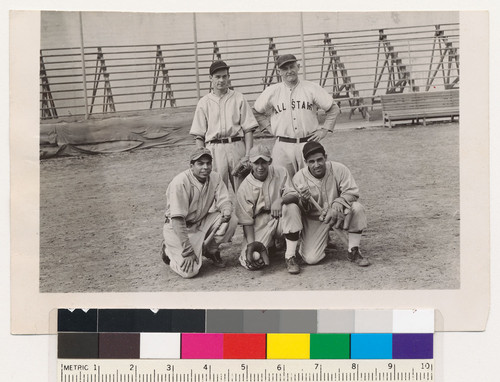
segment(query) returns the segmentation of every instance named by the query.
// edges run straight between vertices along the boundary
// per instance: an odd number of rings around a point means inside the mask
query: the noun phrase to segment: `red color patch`
[[[233,333],[224,333],[224,344],[223,359],[266,359],[266,334]]]

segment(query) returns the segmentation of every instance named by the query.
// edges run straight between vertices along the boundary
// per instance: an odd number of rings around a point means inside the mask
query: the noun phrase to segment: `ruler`
[[[308,382],[351,381],[355,382],[364,381],[391,381],[395,382],[412,381],[434,381],[434,359],[416,360],[245,360],[212,360],[130,359],[124,360],[94,359],[80,360],[58,359],[58,382]]]

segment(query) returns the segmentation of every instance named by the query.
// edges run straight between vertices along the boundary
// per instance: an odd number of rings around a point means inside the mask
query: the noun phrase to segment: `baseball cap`
[[[211,160],[212,159],[212,155],[210,150],[209,149],[200,147],[199,149],[198,147],[195,151],[194,150],[190,156],[190,162],[193,162],[199,159],[203,156],[209,156]]]
[[[302,151],[304,159],[306,159],[312,154],[318,152],[323,153],[321,154],[326,155],[324,147],[318,142],[314,141],[308,141],[304,146]]]
[[[284,65],[285,64],[292,62],[297,62],[297,58],[294,55],[290,54],[286,54],[278,57],[277,62],[277,66],[280,67]]]
[[[224,61],[220,61],[220,60],[212,63],[209,70],[209,74],[212,75],[217,71],[223,69],[229,69],[229,67]]]
[[[265,161],[270,162],[271,160],[271,155],[270,150],[266,147],[262,145],[258,144],[260,145],[253,146],[249,153],[249,158],[250,162],[254,163],[255,162],[260,158],[264,159]]]

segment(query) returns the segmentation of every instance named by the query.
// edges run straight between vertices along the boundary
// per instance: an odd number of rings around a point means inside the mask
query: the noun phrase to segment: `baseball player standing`
[[[228,190],[220,175],[212,170],[212,154],[207,148],[198,148],[190,155],[190,168],[174,177],[166,191],[167,204],[163,231],[162,258],[171,268],[175,272],[184,278],[191,278],[198,274],[202,264],[202,255],[212,260],[215,265],[219,267],[226,266],[220,256],[219,244],[230,240],[234,233],[237,223],[236,217],[233,212],[233,205],[229,198]],[[215,212],[210,208],[215,205]]]
[[[258,145],[250,149],[249,158],[252,168],[251,172],[242,182],[236,194],[236,214],[239,224],[243,226],[244,238],[239,262],[247,269],[258,269],[260,266],[254,262],[252,257],[257,247],[255,243],[261,243],[267,248],[274,246],[274,240],[284,236],[286,244],[285,260],[288,272],[292,274],[299,274],[300,268],[295,257],[299,236],[302,226],[300,209],[298,205],[299,197],[297,192],[293,187],[288,173],[284,168],[271,165],[272,161],[270,150],[264,146]]]
[[[305,144],[303,148],[303,155],[307,166],[296,173],[293,179],[293,184],[300,194],[300,204],[302,212],[302,221],[303,225],[301,246],[299,252],[304,261],[309,264],[316,264],[324,258],[330,228],[348,231],[348,259],[360,266],[366,266],[370,265],[369,261],[362,256],[359,248],[362,234],[367,225],[364,207],[358,202],[359,190],[351,173],[346,166],[338,162],[328,161],[324,147],[318,142],[312,141]],[[322,206],[320,211],[317,206]]]
[[[298,75],[300,67],[295,56],[291,54],[286,54],[278,57],[277,64],[283,82],[267,87],[254,103],[254,107],[259,124],[277,138],[271,155],[275,160],[275,165],[285,167],[292,177],[300,169],[304,167],[302,148],[307,141],[321,141],[328,133],[333,131],[337,117],[340,113],[340,109],[331,96],[320,86],[312,82],[299,79]],[[317,114],[318,107],[326,112],[326,119],[323,125],[319,125]],[[270,118],[266,117],[270,113]]]
[[[227,187],[231,186],[235,192],[242,180],[238,176],[244,169],[249,169],[248,154],[253,144],[253,131],[258,124],[247,101],[241,93],[229,89],[229,66],[223,61],[216,61],[210,66],[209,73],[213,91],[199,100],[195,113],[190,132],[195,138],[197,147],[207,147],[212,152],[214,170],[221,175]]]

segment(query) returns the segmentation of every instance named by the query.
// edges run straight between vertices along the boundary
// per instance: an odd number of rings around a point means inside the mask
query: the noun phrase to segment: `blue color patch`
[[[356,333],[351,335],[351,359],[392,359],[392,333]]]

